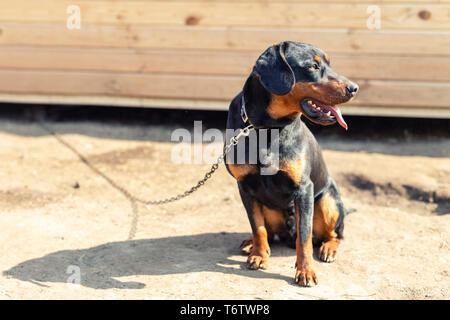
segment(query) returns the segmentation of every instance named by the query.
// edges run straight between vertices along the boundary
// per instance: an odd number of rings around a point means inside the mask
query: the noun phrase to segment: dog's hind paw
[[[336,256],[337,248],[339,243],[337,241],[331,240],[322,244],[322,245],[319,250],[319,259],[324,262],[330,263],[335,261],[336,260]]]
[[[247,239],[242,242],[240,246],[241,253],[248,255],[251,253],[253,246],[253,240],[251,239]]]

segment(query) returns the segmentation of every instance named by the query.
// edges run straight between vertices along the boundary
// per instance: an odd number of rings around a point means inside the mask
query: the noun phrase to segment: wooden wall
[[[421,116],[450,118],[450,1],[358,0],[271,1],[267,0],[113,0],[0,0],[0,101],[82,104],[102,104],[217,109],[227,109],[229,101],[239,92],[256,59],[269,45],[285,40],[290,40],[315,44],[330,55],[334,69],[358,83],[361,88],[359,97],[343,109],[344,114],[364,114]],[[72,30],[65,27],[68,18],[67,7],[76,4],[81,10],[81,28]],[[378,5],[381,11],[381,30],[369,30],[366,23],[370,15],[366,9],[371,5]]]

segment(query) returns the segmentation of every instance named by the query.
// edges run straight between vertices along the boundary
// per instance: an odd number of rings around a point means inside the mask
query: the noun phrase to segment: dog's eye
[[[308,68],[313,71],[318,70],[320,69],[319,65],[316,63],[315,63]]]

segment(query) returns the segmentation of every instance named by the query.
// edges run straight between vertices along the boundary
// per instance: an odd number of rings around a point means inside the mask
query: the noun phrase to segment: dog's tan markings
[[[255,229],[252,234],[252,247],[251,252],[247,260],[247,268],[252,269],[260,269],[258,268],[267,269],[267,261],[269,257],[270,253],[270,249],[268,241],[268,234],[267,230],[265,226],[264,217],[262,210],[262,205],[255,201],[253,204],[253,220],[255,224]]]
[[[331,195],[327,192],[319,201],[315,203],[314,209],[313,228],[313,235],[324,242],[319,251],[319,258],[325,262],[331,262],[335,261],[336,252],[339,244],[339,240],[335,231],[335,226],[339,216],[339,212],[335,201]]]
[[[282,160],[280,163],[280,171],[281,171],[287,174],[297,185],[300,184],[301,180],[305,167],[305,161],[303,157],[293,160]]]
[[[325,104],[329,105],[333,105],[341,103],[346,101],[346,86],[345,82],[337,80],[325,80],[317,83],[298,82],[293,90],[295,98],[298,102],[307,97],[315,99]]]
[[[282,211],[280,210],[271,209],[265,206],[263,206],[263,213],[264,217],[265,225],[270,234],[271,233],[276,233],[280,231],[286,226],[286,218]]]
[[[325,54],[325,59],[328,63],[329,65],[330,61],[330,58],[326,55]]]
[[[322,244],[319,250],[319,257],[321,261],[330,263],[335,261],[336,257],[337,249],[339,245],[339,241],[340,240],[336,239],[334,240],[330,240]]]
[[[290,117],[294,118],[300,115],[301,111],[298,105],[294,103],[290,93],[283,96],[273,95],[267,111],[270,117],[274,119],[278,119],[284,117]]]
[[[334,230],[339,214],[339,212],[335,201],[331,195],[327,193],[315,203],[314,210],[314,230],[313,228],[314,236],[324,240],[329,240],[335,238],[337,236]]]
[[[317,83],[307,82],[297,82],[291,92],[283,96],[272,95],[272,98],[267,110],[270,117],[274,119],[278,119],[284,117],[296,117],[303,113],[301,108],[300,103],[304,98],[312,98],[329,105],[335,105],[347,101],[346,95],[345,82],[337,80],[330,80],[326,81],[322,81]]]
[[[234,178],[239,181],[243,179],[246,175],[250,174],[254,174],[258,172],[257,168],[255,165],[245,164],[228,164],[228,168]]]
[[[278,119],[284,117],[291,116],[295,117],[300,115],[301,111],[300,102],[303,98],[309,96],[308,94],[313,92],[312,87],[313,83],[306,83],[298,82],[291,91],[287,94],[283,96],[273,95],[267,111],[270,117],[274,119]]]
[[[315,61],[319,63],[320,63],[322,59],[321,58],[320,56],[316,55],[315,54],[314,59]]]

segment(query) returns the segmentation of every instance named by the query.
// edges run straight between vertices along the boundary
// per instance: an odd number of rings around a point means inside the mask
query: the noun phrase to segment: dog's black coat
[[[256,134],[257,149],[260,149],[259,140],[259,131],[264,130],[268,131],[268,156],[271,156],[270,145],[273,141],[269,129],[279,129],[279,151],[278,158],[280,163],[301,163],[300,173],[293,170],[280,170],[270,175],[261,175],[261,169],[270,165],[258,155],[256,162],[238,175],[230,169],[230,165],[238,166],[236,156],[226,158],[227,169],[238,181],[240,194],[248,215],[254,236],[257,228],[255,221],[254,203],[268,208],[282,211],[285,218],[285,227],[276,234],[294,248],[298,232],[301,242],[306,242],[312,233],[314,206],[325,193],[334,199],[339,215],[334,227],[338,239],[343,238],[343,231],[345,211],[335,182],[328,172],[319,146],[315,138],[300,118],[301,114],[308,115],[302,106],[302,101],[295,101],[296,105],[289,105],[294,110],[298,107],[298,113],[282,115],[282,106],[276,111],[283,116],[273,117],[271,113],[275,99],[291,94],[295,89],[298,97],[308,97],[308,93],[302,93],[300,88],[311,88],[310,92],[315,93],[313,85],[318,84],[324,87],[328,86],[327,82],[333,84],[332,88],[338,88],[340,95],[322,89],[321,95],[333,97],[337,104],[347,101],[356,94],[357,86],[331,69],[328,58],[323,51],[311,45],[292,42],[283,42],[267,49],[258,59],[242,90],[232,101],[229,109],[227,129],[239,130],[251,123],[255,129],[252,134]],[[239,141],[245,144],[245,160],[250,159],[250,140],[247,136]],[[245,107],[249,121],[245,124],[241,116],[242,101],[245,101]],[[297,227],[295,215],[297,205],[300,213],[300,226]],[[291,175],[298,175],[298,182]],[[274,236],[269,233],[269,240]],[[299,89],[294,88],[300,83]],[[316,122],[315,118],[307,117]]]

